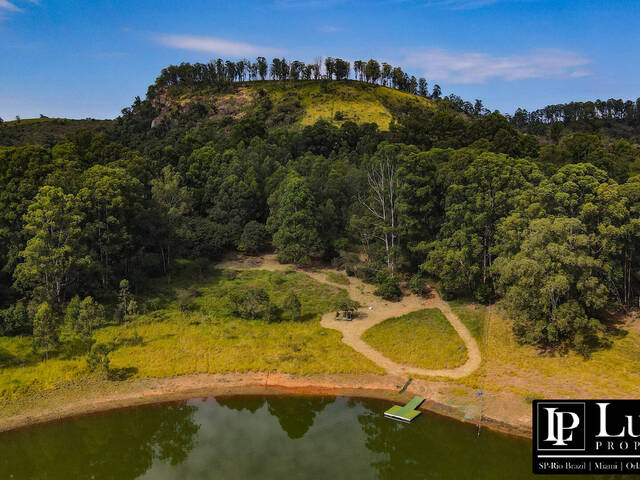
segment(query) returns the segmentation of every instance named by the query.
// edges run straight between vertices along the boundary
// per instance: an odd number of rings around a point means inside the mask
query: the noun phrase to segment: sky
[[[569,101],[613,98],[634,99],[640,97],[640,1],[540,0],[301,0],[226,1],[134,0],[89,1],[67,0],[0,0],[0,117],[9,120],[19,117],[114,118],[138,96],[144,97],[148,86],[165,66],[182,62],[205,62],[213,58],[235,58],[277,55],[309,62],[318,56],[333,56],[349,60],[374,58],[402,67],[407,73],[425,77],[431,87],[438,82],[445,94],[454,93],[466,100],[482,99],[486,107],[509,113],[520,107],[531,109]]]

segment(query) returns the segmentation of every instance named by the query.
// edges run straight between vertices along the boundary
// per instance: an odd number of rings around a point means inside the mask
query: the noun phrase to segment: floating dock
[[[396,405],[385,411],[384,416],[390,418],[401,421],[409,423],[422,413],[416,409],[424,402],[424,398],[416,396],[409,402],[404,406],[400,406]]]

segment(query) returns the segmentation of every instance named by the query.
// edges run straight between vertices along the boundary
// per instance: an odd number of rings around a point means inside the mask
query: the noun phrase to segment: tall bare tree
[[[399,156],[401,152],[398,146],[386,144],[380,147],[378,151],[371,159],[366,167],[366,178],[368,189],[364,194],[358,194],[358,201],[362,207],[364,214],[361,218],[355,219],[355,227],[361,230],[361,238],[366,239],[366,244],[372,239],[380,241],[384,249],[386,263],[388,268],[395,272],[397,261],[397,254],[399,247],[399,224],[398,220],[399,208],[399,195],[401,188],[401,179],[398,171],[400,166]]]

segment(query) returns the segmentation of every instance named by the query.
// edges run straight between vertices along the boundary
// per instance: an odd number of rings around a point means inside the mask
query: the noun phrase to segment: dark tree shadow
[[[0,347],[0,368],[4,368],[8,367],[13,366],[19,363],[16,356],[12,354],[12,353],[5,349]]]
[[[112,381],[123,381],[128,379],[135,375],[138,371],[138,367],[124,367],[120,368],[110,368],[107,374],[107,378]]]

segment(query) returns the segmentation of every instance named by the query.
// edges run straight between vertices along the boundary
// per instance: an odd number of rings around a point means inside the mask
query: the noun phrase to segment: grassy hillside
[[[169,119],[174,115],[186,112],[192,109],[206,109],[210,118],[221,118],[228,116],[239,119],[251,114],[262,114],[271,126],[286,126],[302,127],[313,124],[318,120],[326,120],[338,126],[347,121],[359,123],[376,123],[381,130],[388,130],[390,122],[402,113],[417,109],[430,109],[435,107],[431,100],[399,91],[391,88],[350,80],[344,81],[306,81],[288,82],[273,81],[251,82],[231,85],[222,93],[214,87],[196,90],[185,87],[170,87],[154,97],[154,105],[161,112],[154,125]]]
[[[111,350],[111,381],[132,376],[139,378],[162,377],[200,373],[221,373],[259,371],[275,371],[294,374],[347,373],[383,373],[379,367],[341,342],[341,333],[321,327],[319,320],[322,313],[333,309],[336,303],[348,297],[344,290],[318,283],[302,273],[262,271],[239,272],[218,270],[199,276],[187,268],[168,285],[166,279],[157,281],[145,298],[138,298],[145,311],[126,323],[112,323],[95,332],[95,340],[109,345]],[[85,353],[60,353],[47,361],[33,352],[31,337],[0,337],[0,404],[11,398],[21,398],[26,394],[37,394],[89,379]],[[264,319],[243,319],[230,312],[228,296],[231,291],[243,290],[250,287],[263,288],[275,304],[280,305],[288,293],[295,292],[301,303],[301,316],[293,321],[283,313],[280,321],[270,322]],[[181,293],[189,292],[192,302],[186,307],[179,299]]]
[[[0,123],[0,146],[15,146],[31,144],[35,145],[52,146],[64,140],[66,136],[80,129],[87,129],[97,134],[104,131],[108,128],[112,121],[108,120],[84,119],[78,120],[59,118],[34,118],[9,121]]]

